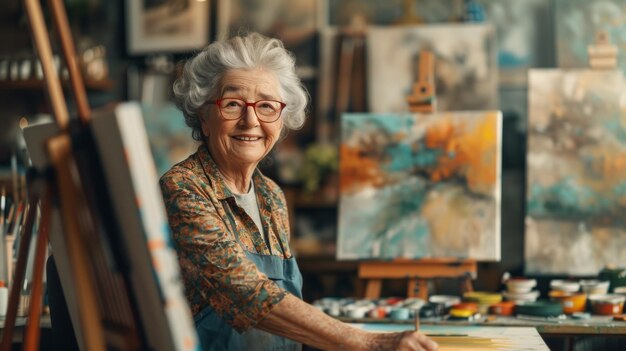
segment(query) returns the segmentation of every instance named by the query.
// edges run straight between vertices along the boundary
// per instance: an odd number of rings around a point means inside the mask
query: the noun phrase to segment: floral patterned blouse
[[[240,332],[256,325],[287,293],[257,269],[256,265],[246,258],[244,250],[260,254],[268,254],[289,258],[293,255],[288,247],[289,237],[288,212],[284,195],[276,183],[266,177],[257,169],[252,176],[263,228],[269,239],[269,247],[248,214],[237,205],[233,194],[226,185],[206,147],[202,145],[190,157],[174,166],[162,176],[160,182],[181,270],[187,298],[194,316],[210,305],[227,323]]]

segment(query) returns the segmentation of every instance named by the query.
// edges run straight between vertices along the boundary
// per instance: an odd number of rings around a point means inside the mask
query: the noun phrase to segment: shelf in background
[[[31,79],[26,80],[8,80],[0,81],[0,90],[40,90],[45,88],[45,84],[43,80]],[[105,79],[101,80],[85,80],[84,82],[86,89],[94,91],[107,91],[112,89],[114,85],[114,81],[109,79]],[[67,81],[62,82],[64,88],[69,88],[71,82]]]

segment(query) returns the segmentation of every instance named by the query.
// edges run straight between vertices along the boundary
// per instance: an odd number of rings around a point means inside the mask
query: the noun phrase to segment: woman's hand
[[[438,350],[438,344],[426,336],[426,335],[416,331],[404,331],[406,332],[388,333],[375,333],[371,334],[367,344],[367,349],[375,351],[382,350],[413,351],[434,351]]]

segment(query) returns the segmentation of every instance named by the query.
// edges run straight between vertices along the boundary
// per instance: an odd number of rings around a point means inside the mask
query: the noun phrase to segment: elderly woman
[[[389,333],[369,333],[337,321],[301,300],[302,277],[289,246],[289,230],[286,199],[280,188],[256,168],[259,162],[267,155],[286,129],[297,129],[304,123],[307,95],[295,73],[294,59],[285,49],[280,41],[255,34],[211,44],[187,62],[181,76],[173,85],[176,101],[192,131],[193,138],[202,142],[196,153],[173,167],[160,180],[186,289],[186,294],[194,316],[196,328],[204,350],[283,350],[300,349],[303,343],[322,349],[371,350],[391,349],[412,350],[433,350],[437,348],[435,343],[419,332]]]

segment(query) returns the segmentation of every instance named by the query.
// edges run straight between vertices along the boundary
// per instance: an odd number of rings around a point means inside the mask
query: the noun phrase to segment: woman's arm
[[[323,350],[420,350],[433,351],[438,349],[437,344],[424,335],[417,332],[387,333],[371,333],[353,327],[328,316],[320,310],[289,294],[274,307],[268,315],[257,324],[256,328],[278,335],[292,339]]]

